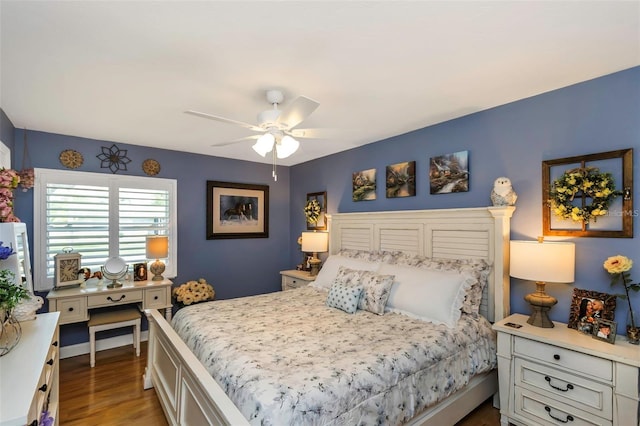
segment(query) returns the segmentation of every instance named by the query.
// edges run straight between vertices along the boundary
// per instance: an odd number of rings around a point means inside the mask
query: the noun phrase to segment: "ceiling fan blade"
[[[319,105],[319,103],[309,98],[301,96],[295,100],[286,108],[282,112],[276,121],[285,126],[286,129],[291,129],[299,124],[314,111]]]
[[[313,128],[306,129],[293,129],[287,132],[293,137],[296,138],[324,139],[334,138],[339,136],[341,132],[338,130],[331,129]]]
[[[259,127],[251,124],[230,119],[206,113],[190,110],[184,112],[193,115],[200,117],[209,119],[225,123],[232,124],[247,128],[254,131],[264,131]]]
[[[221,147],[230,145],[250,140],[256,140],[262,135],[252,135],[254,136],[250,136],[237,139],[227,142],[212,144],[209,146],[214,147]]]

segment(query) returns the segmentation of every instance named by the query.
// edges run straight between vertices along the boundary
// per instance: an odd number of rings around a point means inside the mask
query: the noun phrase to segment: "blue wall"
[[[477,113],[337,154],[291,167],[291,264],[299,263],[300,255],[295,239],[305,227],[302,209],[308,192],[327,191],[328,213],[487,206],[494,179],[500,176],[509,176],[518,195],[517,209],[512,220],[512,239],[533,239],[542,234],[542,208],[541,161],[634,147],[635,211],[634,226],[638,235],[638,225],[640,174],[637,167],[640,148],[640,66],[631,69]],[[623,288],[611,289],[608,276],[601,265],[608,256],[623,254],[634,260],[637,267],[631,272],[636,282],[640,279],[640,253],[637,237],[632,239],[622,238],[581,238],[567,239],[576,243],[576,276],[574,285],[547,284],[547,292],[560,300],[550,315],[553,320],[567,322],[573,287],[611,293],[621,292]],[[469,150],[470,172],[470,191],[465,193],[429,195],[428,168],[430,157],[465,150]],[[416,160],[417,197],[386,199],[384,191],[384,175],[387,164]],[[377,169],[377,200],[353,202],[351,198],[351,176],[353,172],[373,168]],[[529,308],[522,298],[535,289],[534,283],[513,279],[511,289],[511,311],[528,314]],[[626,322],[627,304],[619,299],[615,317],[621,328]],[[640,294],[635,294],[634,306],[640,309]]]
[[[218,299],[232,298],[280,290],[280,270],[289,269],[288,255],[289,245],[289,169],[285,167],[278,169],[278,182],[272,182],[270,165],[124,144],[116,142],[118,148],[127,150],[127,156],[132,160],[128,165],[128,171],[119,174],[145,176],[140,166],[146,158],[155,158],[161,165],[161,170],[157,177],[177,179],[178,197],[178,275],[173,281],[177,284],[202,277],[213,285]],[[206,180],[213,180],[268,185],[270,200],[269,238],[252,239],[206,240]],[[100,162],[96,157],[101,151],[102,146],[110,147],[112,142],[27,130],[28,144],[32,166],[37,168],[64,169],[59,160],[59,153],[66,149],[75,149],[84,156],[84,164],[76,170],[88,172],[110,173],[109,169],[100,169]],[[15,191],[15,214],[28,225],[31,240],[33,235],[33,191],[24,192]],[[86,324],[63,325],[61,340],[63,346],[88,341]],[[23,129],[16,129],[13,165],[18,168],[22,163]],[[176,148],[181,143],[176,140]]]

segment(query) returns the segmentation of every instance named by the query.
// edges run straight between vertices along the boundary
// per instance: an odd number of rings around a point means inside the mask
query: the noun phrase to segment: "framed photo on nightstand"
[[[613,321],[602,319],[598,319],[594,326],[593,333],[592,337],[596,339],[604,341],[611,344],[615,343],[617,324]]]

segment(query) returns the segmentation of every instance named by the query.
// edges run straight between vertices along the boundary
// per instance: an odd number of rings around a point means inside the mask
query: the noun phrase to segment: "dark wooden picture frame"
[[[633,148],[580,156],[571,157],[542,161],[542,199],[543,221],[543,235],[548,236],[602,237],[609,238],[633,238]],[[597,221],[592,223],[577,223],[570,220],[563,220],[553,217],[549,201],[551,185],[555,178],[553,176],[554,172],[560,174],[568,169],[578,167],[585,168],[609,160],[619,160],[619,166],[616,165],[609,170],[602,169],[601,172],[609,172],[620,175],[622,179],[615,179],[616,189],[624,194],[614,200],[614,205],[619,198],[622,202],[620,209],[610,210],[608,214]],[[580,197],[581,202],[585,205],[586,197]],[[603,228],[611,223],[612,229]]]
[[[327,209],[327,194],[325,190],[324,192],[320,192],[308,193],[306,197],[306,203],[312,200],[316,200],[320,206],[320,214],[318,220],[315,224],[306,222],[307,230],[327,230],[327,221],[326,217]]]
[[[605,319],[611,321],[614,319],[614,314],[616,306],[616,296],[604,293],[582,289],[574,288],[573,293],[568,324],[568,327],[581,331],[587,334],[592,334],[593,330],[593,326],[598,319]],[[602,303],[602,308],[598,308],[590,314],[587,309],[587,303],[596,301]],[[584,329],[580,329],[580,322],[585,322],[585,327],[591,324],[591,326],[588,330]]]
[[[263,185],[225,182],[217,181],[207,181],[206,238],[211,239],[260,238],[268,238],[269,214],[269,185]]]
[[[148,277],[147,272],[147,263],[136,263],[133,265],[134,281],[147,281]]]

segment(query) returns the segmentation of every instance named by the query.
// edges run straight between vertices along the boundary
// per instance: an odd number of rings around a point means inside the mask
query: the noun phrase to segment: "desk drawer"
[[[167,286],[162,288],[152,289],[147,289],[145,293],[144,299],[144,309],[151,309],[164,308],[169,305],[167,293],[168,293]]]
[[[612,383],[613,377],[613,367],[611,361],[571,350],[518,337],[515,337],[514,348],[514,353],[527,358],[532,358],[546,364],[573,371],[579,374],[583,374],[587,373],[592,379],[598,378]]]
[[[142,302],[143,298],[143,290],[134,290],[132,291],[110,292],[109,293],[92,295],[88,297],[88,308],[97,307],[119,305]]]
[[[88,320],[88,315],[87,311],[86,298],[82,297],[78,298],[59,299],[57,303],[57,309],[60,313],[60,324],[64,324],[84,321]]]

